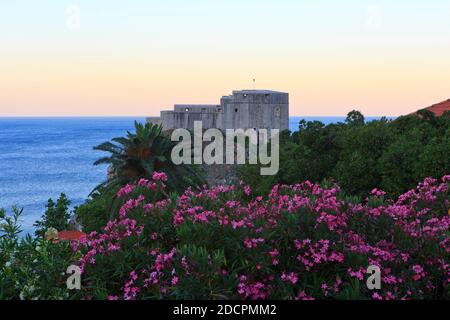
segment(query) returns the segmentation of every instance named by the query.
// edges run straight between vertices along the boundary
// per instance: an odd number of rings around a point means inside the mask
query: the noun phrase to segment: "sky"
[[[450,0],[188,0],[0,0],[0,116],[154,116],[178,103],[219,103],[221,97],[239,89],[268,89],[290,92],[290,115],[313,116],[330,116],[345,115],[349,110],[358,109],[368,116],[399,116],[450,98]]]

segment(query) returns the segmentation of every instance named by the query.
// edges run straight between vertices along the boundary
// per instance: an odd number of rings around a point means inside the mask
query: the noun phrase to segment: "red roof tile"
[[[79,241],[87,236],[85,233],[78,231],[62,231],[58,233],[58,240],[61,241]]]
[[[428,110],[432,112],[437,116],[442,116],[442,114],[446,111],[450,111],[450,99],[447,100],[442,102],[431,106],[427,108],[424,109],[427,110]]]

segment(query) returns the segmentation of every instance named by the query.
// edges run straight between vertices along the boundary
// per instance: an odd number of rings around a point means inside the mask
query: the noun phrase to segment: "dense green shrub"
[[[22,211],[14,207],[12,214],[8,215],[4,210],[0,210],[0,300],[5,299],[70,299],[74,297],[74,293],[66,289],[66,280],[68,276],[65,273],[69,265],[76,263],[79,258],[76,255],[72,250],[69,244],[65,242],[57,243],[50,242],[40,236],[32,237],[31,235],[21,236],[20,219]]]
[[[93,193],[85,203],[75,208],[74,212],[78,221],[82,227],[83,231],[89,233],[93,231],[100,230],[112,216],[115,208],[116,210],[115,202],[115,198],[118,188],[113,188],[109,189],[101,188]]]
[[[416,182],[429,176],[437,178],[450,172],[450,112],[437,119],[432,113],[422,112],[421,117],[413,116],[401,117],[393,121],[385,119],[365,123],[362,114],[352,110],[345,123],[325,125],[319,121],[307,122],[303,120],[299,123],[299,131],[291,134],[287,132],[283,133],[280,142],[280,170],[276,176],[260,176],[258,165],[249,165],[239,168],[238,173],[244,182],[255,187],[258,193],[267,194],[274,183],[285,183],[290,184],[308,180],[318,182],[328,179],[336,181],[347,194],[362,196],[374,188],[381,188],[394,195],[398,195],[415,186]]]

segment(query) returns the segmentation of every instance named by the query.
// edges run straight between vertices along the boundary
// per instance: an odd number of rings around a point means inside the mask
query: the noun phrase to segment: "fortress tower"
[[[161,124],[164,130],[171,130],[180,128],[189,129],[194,129],[194,121],[202,121],[204,129],[216,128],[221,130],[230,129],[277,129],[284,130],[289,128],[289,97],[288,93],[279,92],[268,90],[242,90],[240,91],[233,91],[231,95],[222,97],[219,105],[176,104],[173,111],[161,111],[160,117],[150,117],[146,120],[152,123]]]

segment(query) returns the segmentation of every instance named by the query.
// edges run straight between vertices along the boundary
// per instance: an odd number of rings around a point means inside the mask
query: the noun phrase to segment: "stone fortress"
[[[219,105],[176,104],[173,110],[169,111],[161,111],[160,117],[151,117],[147,118],[147,122],[162,125],[163,130],[186,129],[193,130],[195,121],[201,121],[204,129],[216,128],[221,130],[232,129],[275,129],[284,130],[289,128],[289,95],[286,93],[268,90],[242,90],[240,91],[233,91],[231,95],[222,97]]]

